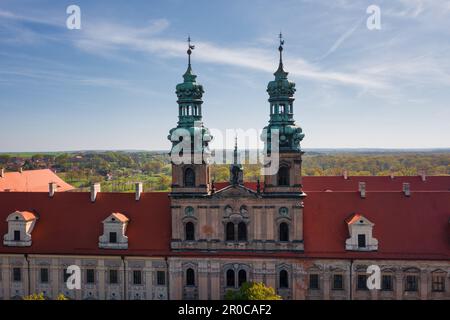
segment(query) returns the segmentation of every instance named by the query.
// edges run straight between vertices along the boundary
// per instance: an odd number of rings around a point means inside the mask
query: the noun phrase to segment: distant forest
[[[124,151],[87,151],[85,152],[35,153],[0,154],[0,167],[13,171],[18,170],[21,166],[24,170],[48,168],[53,170],[63,179],[81,190],[86,190],[94,182],[102,182],[102,191],[134,191],[134,182],[144,182],[144,191],[165,191],[170,188],[171,180],[171,168],[168,155],[164,152]],[[306,176],[341,175],[346,170],[349,175],[365,175],[369,176],[378,175],[417,175],[424,171],[429,175],[450,175],[450,151],[372,151],[368,152],[358,151],[336,151],[307,151],[303,157],[303,165],[302,174]],[[212,165],[212,175],[216,182],[227,181],[229,177],[229,165]],[[245,181],[256,181],[259,177],[260,165],[244,165]]]

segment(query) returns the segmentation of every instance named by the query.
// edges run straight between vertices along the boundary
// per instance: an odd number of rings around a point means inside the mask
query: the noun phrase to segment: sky
[[[192,57],[192,65],[198,81],[204,86],[203,120],[207,127],[223,132],[228,129],[258,130],[267,125],[269,114],[266,87],[278,65],[278,35],[281,30],[284,40],[284,65],[297,89],[294,109],[296,122],[305,132],[302,148],[450,148],[450,0],[336,0],[259,0],[251,1],[229,0],[128,0],[70,0],[0,0],[0,152],[134,149],[147,150],[166,150],[171,147],[166,135],[178,120],[175,86],[181,81],[187,65],[186,40],[189,34],[195,47]],[[74,4],[81,8],[81,29],[69,30],[66,25],[68,6]],[[372,15],[366,11],[371,4],[380,7],[380,29],[369,30],[366,21]],[[234,139],[216,139],[212,147],[232,146]],[[241,134],[239,144],[246,144]]]

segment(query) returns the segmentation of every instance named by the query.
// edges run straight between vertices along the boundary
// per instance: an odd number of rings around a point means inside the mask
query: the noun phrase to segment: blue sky
[[[175,88],[186,68],[186,37],[190,34],[196,47],[192,57],[194,71],[205,88],[203,113],[206,126],[218,129],[259,129],[267,125],[269,108],[265,89],[277,66],[277,36],[281,29],[285,39],[284,60],[290,79],[296,82],[295,118],[306,134],[303,144],[305,148],[344,147],[404,148],[450,147],[450,1],[439,0],[337,1],[320,0],[252,1],[227,0],[219,1],[194,0],[126,1],[71,1],[1,0],[0,5],[0,151],[44,151],[94,149],[169,149],[168,130],[176,125],[177,111]],[[81,7],[81,30],[67,30],[66,25],[66,7],[72,3]],[[377,4],[381,10],[381,30],[367,30],[367,6]]]

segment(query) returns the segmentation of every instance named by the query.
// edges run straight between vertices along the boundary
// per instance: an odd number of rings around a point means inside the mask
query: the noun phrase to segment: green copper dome
[[[178,103],[202,103],[202,96],[204,92],[203,87],[201,84],[196,83],[196,75],[192,73],[192,68],[189,62],[188,68],[183,76],[184,82],[177,85],[176,88],[176,92],[178,99]]]
[[[179,115],[178,126],[170,130],[168,138],[172,143],[172,150],[183,138],[179,136],[187,134],[192,144],[191,148],[192,152],[199,152],[206,157],[210,156],[209,145],[213,138],[208,128],[203,125],[202,118],[202,98],[204,91],[203,86],[196,82],[196,75],[193,73],[191,65],[191,56],[194,46],[190,44],[190,37],[188,40],[189,43],[187,52],[188,56],[188,67],[183,76],[184,81],[176,86],[176,91]],[[199,140],[194,142],[195,138]]]
[[[283,66],[282,58],[281,54],[282,54],[283,47],[280,45],[279,49],[280,53],[280,59],[279,66],[277,70],[274,74],[275,80],[269,82],[267,87],[267,91],[270,97],[269,102],[276,101],[284,100],[288,102],[294,100],[293,96],[296,90],[294,82],[288,80],[287,75],[288,77],[288,72],[284,71]]]
[[[278,130],[279,136],[279,151],[288,151],[297,152],[301,151],[300,143],[304,137],[301,127],[295,125],[294,115],[293,110],[294,94],[296,90],[294,82],[287,80],[288,72],[284,71],[282,58],[282,54],[284,42],[281,38],[281,33],[280,36],[280,45],[278,49],[280,54],[279,66],[275,73],[274,72],[275,80],[268,82],[267,91],[269,95],[270,111],[270,116],[269,125],[264,128],[261,138],[266,144],[265,148],[269,153],[272,149],[272,143],[270,140],[271,135],[274,130]]]

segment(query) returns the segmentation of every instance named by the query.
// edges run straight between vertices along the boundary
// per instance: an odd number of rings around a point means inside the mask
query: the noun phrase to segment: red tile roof
[[[366,198],[361,198],[357,192],[308,192],[304,202],[304,234],[305,254],[312,257],[366,258],[395,259],[450,259],[450,245],[448,230],[450,215],[450,192],[441,191],[431,192],[412,192],[410,197],[406,197],[400,192],[366,192]],[[346,218],[356,211],[374,223],[373,235],[379,242],[378,252],[346,252],[344,242],[349,236]]]
[[[26,191],[31,192],[48,192],[50,182],[56,183],[58,187],[56,192],[62,192],[72,190],[75,188],[64,181],[49,169],[43,169],[41,170],[28,170],[21,172],[5,172],[2,178],[0,176],[0,191],[22,192]]]
[[[450,191],[412,191],[410,197],[406,197],[400,190],[394,192],[374,191],[366,191],[366,198],[362,199],[356,190],[352,192],[326,192],[308,191],[304,204],[304,253],[221,252],[213,253],[191,252],[170,252],[171,223],[170,202],[167,193],[143,193],[140,200],[136,202],[134,193],[99,193],[95,202],[90,202],[90,193],[58,193],[51,199],[47,193],[0,193],[0,236],[7,233],[6,217],[17,210],[33,212],[39,219],[32,233],[33,243],[31,247],[20,248],[3,246],[0,242],[0,253],[29,253],[75,255],[120,255],[153,256],[183,255],[194,256],[266,256],[292,258],[325,258],[410,259],[450,260],[450,231],[449,227],[450,209]],[[346,219],[354,213],[361,214],[375,224],[373,236],[379,241],[379,250],[375,252],[351,252],[345,250],[345,240],[349,237]],[[127,229],[129,248],[125,250],[98,249],[98,238],[103,232],[102,221],[114,212],[120,212],[130,219]]]
[[[15,211],[18,213],[22,216],[25,221],[30,221],[36,219],[35,213],[34,215],[32,212],[26,211]]]
[[[360,218],[361,220],[362,215],[360,214],[353,214],[345,220],[348,225],[352,224],[359,220]]]
[[[411,191],[422,191],[441,190],[450,191],[450,176],[427,176],[424,182],[420,176],[399,176],[392,178],[389,176],[348,176],[347,180],[342,176],[302,176],[303,189],[305,192],[310,191],[325,191],[329,190],[334,191],[357,191],[359,182],[366,182],[366,191],[401,191],[403,187],[403,183],[410,183],[410,187]]]
[[[129,218],[123,214],[119,213],[112,213],[113,217],[121,222],[128,222],[129,220]]]
[[[0,245],[0,253],[5,253],[76,254],[92,255],[96,254],[115,255],[165,255],[169,252],[171,230],[169,197],[167,193],[143,193],[139,201],[136,201],[134,193],[98,193],[95,203],[90,202],[90,193],[73,192],[57,193],[52,198],[46,193],[27,193],[17,192],[11,193],[5,192],[0,194],[0,237],[7,233],[7,224],[5,220],[8,215],[16,211],[27,210],[36,214],[39,218],[32,233],[33,243],[31,247],[19,248]],[[103,231],[103,221],[114,212],[120,212],[126,215],[130,220],[126,233],[129,238],[129,250],[98,249],[98,240]]]
[[[397,176],[393,178],[389,176],[348,176],[347,180],[342,176],[302,176],[303,191],[358,191],[359,182],[366,182],[366,191],[403,191],[403,183],[410,183],[410,191],[450,191],[450,176],[427,176],[424,182],[420,176]],[[215,186],[217,190],[229,186],[229,182],[216,182]],[[256,182],[246,182],[245,186],[256,191]],[[261,181],[261,191],[263,187],[263,183]]]

